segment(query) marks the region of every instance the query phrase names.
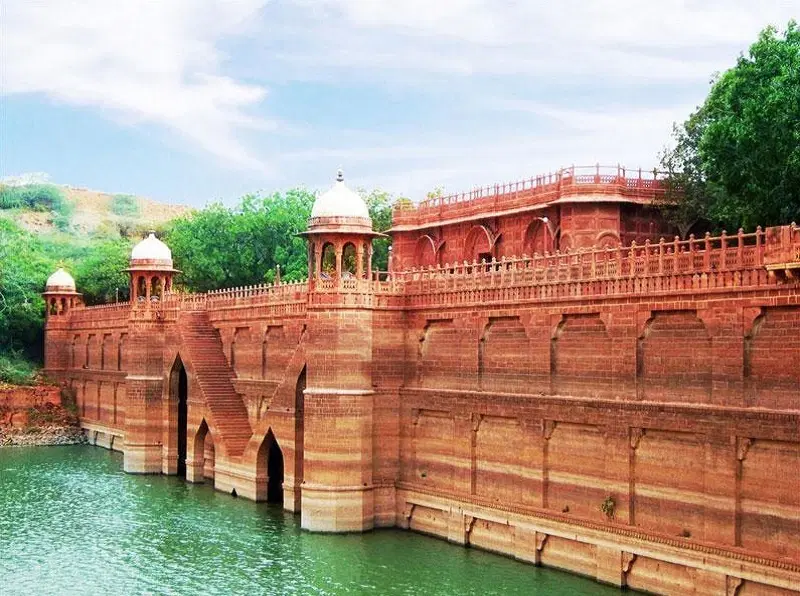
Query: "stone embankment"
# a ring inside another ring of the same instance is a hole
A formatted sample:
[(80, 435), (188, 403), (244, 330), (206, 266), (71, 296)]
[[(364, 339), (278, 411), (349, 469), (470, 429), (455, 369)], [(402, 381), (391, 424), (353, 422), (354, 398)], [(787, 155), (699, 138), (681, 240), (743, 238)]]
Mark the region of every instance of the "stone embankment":
[(75, 444), (85, 442), (85, 437), (79, 426), (74, 406), (74, 400), (58, 386), (44, 385), (32, 387), (24, 387), (0, 385), (0, 446), (31, 446)]

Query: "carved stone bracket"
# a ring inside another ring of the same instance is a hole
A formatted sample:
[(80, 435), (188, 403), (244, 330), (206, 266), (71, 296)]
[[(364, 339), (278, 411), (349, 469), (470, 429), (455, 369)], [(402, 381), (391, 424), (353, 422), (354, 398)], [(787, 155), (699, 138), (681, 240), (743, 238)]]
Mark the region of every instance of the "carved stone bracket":
[(726, 576), (726, 596), (737, 596), (737, 595), (743, 584), (743, 579), (731, 576)]
[(644, 339), (645, 333), (647, 329), (649, 323), (652, 319), (654, 315), (654, 312), (650, 310), (643, 310), (636, 313), (637, 318), (636, 321), (637, 330), (636, 331), (636, 335), (637, 339)]
[(637, 449), (642, 438), (645, 434), (645, 429), (638, 427), (632, 427), (630, 430), (630, 446), (634, 451)]
[(759, 316), (763, 313), (763, 309), (760, 307), (746, 307), (742, 311), (743, 337), (751, 337), (753, 333), (753, 328), (755, 323)]
[(560, 327), (565, 318), (564, 313), (554, 314), (550, 316), (550, 335), (551, 339), (557, 339), (559, 334)]
[(470, 535), (475, 523), (477, 520), (477, 518), (471, 515), (464, 515), (463, 519), (464, 525), (464, 529), (468, 543), (469, 534)]
[(472, 433), (478, 433), (479, 429), (484, 416), (483, 414), (479, 414), (473, 413), (472, 416)]
[(551, 438), (557, 424), (557, 422), (553, 420), (543, 420), (542, 431), (544, 440), (548, 440)]
[(539, 532), (535, 532), (535, 545), (536, 551), (540, 553), (544, 548), (544, 547), (549, 535), (544, 533)]
[(630, 570), (637, 557), (637, 555), (633, 553), (623, 551), (621, 554), (621, 569), (623, 574), (627, 574)]
[(741, 437), (737, 437), (737, 460), (741, 462), (744, 461), (751, 446), (753, 442), (753, 440), (749, 438)]

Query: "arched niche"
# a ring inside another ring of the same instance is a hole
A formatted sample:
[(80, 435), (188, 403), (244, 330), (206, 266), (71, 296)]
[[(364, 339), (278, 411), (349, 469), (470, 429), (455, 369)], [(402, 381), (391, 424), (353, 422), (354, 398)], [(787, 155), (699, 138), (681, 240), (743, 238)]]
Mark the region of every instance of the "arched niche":
[(418, 267), (433, 267), (437, 265), (437, 254), (436, 245), (432, 237), (428, 235), (423, 235), (416, 241), (414, 256), (414, 265)]
[(603, 249), (606, 248), (617, 248), (620, 244), (620, 239), (618, 234), (614, 232), (608, 231), (599, 234), (594, 243), (595, 247)]
[(488, 262), (493, 259), (494, 237), (487, 227), (482, 225), (476, 225), (467, 234), (465, 241), (464, 259), (470, 262), (486, 260)]
[(524, 238), (523, 253), (527, 255), (551, 253), (555, 251), (555, 239), (551, 229), (547, 223), (538, 218), (532, 221), (527, 227)]
[(322, 247), (320, 265), (320, 276), (332, 278), (336, 276), (336, 247), (331, 243), (325, 243)]

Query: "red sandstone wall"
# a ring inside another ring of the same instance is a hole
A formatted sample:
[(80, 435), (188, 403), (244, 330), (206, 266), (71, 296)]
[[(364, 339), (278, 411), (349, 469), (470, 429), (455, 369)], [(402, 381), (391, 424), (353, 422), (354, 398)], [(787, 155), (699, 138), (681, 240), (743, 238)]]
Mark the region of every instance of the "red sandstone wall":
[[(673, 241), (676, 230), (665, 222), (655, 210), (645, 206), (614, 202), (578, 202), (548, 207), (526, 213), (495, 217), (488, 213), (483, 217), (412, 230), (393, 232), (393, 270), (398, 271), (407, 269), (474, 261), (482, 254), (489, 254), (497, 259), (516, 257), (538, 253), (584, 249), (592, 247), (615, 247), (620, 244), (628, 247), (633, 241), (642, 246), (646, 241), (657, 244), (659, 240)], [(546, 224), (541, 220), (545, 217), (550, 221)]]
[[(678, 546), (711, 545), (768, 558), (800, 561), (800, 454), (798, 376), (800, 301), (796, 285), (769, 283), (766, 271), (755, 268), (671, 279), (651, 276), (584, 282), (543, 278), (526, 288), (466, 277), (432, 281), (428, 290), (404, 295), (313, 295), (311, 317), (304, 302), (269, 306), (240, 296), (211, 306), (208, 315), (235, 374), (234, 386), (246, 405), (256, 444), (274, 434), (285, 455), (287, 488), (298, 496), (304, 479), (312, 485), (375, 485), (375, 525), (400, 524), (451, 538), (466, 533), (470, 544), (509, 553), (527, 540), (506, 522), (484, 516), (465, 523), (436, 508), (436, 499), (539, 519), (564, 520), (573, 527), (632, 532)], [(174, 321), (92, 319), (84, 309), (71, 326), (57, 328), (50, 354), (66, 349), (71, 365), (62, 373), (77, 390), (83, 422), (121, 429), (155, 445), (147, 464), (161, 469), (162, 445), (174, 451), (169, 391), (162, 380), (182, 346)], [(553, 535), (539, 537), (530, 538), (539, 561), (592, 575), (608, 555), (598, 545)], [(684, 591), (704, 580), (686, 568), (641, 557), (628, 570), (627, 584), (645, 589)], [(201, 427), (208, 404), (197, 386), (190, 382), (192, 433)], [(220, 476), (211, 466), (214, 428), (202, 447), (202, 474)], [(610, 496), (615, 503), (612, 520), (599, 507)], [(306, 369), (311, 398), (301, 403)], [(426, 503), (409, 505), (408, 495), (424, 495)], [(139, 379), (127, 386), (125, 369)], [(519, 230), (502, 241), (526, 238)], [(263, 482), (261, 457), (256, 479)], [(214, 444), (215, 458), (225, 446)], [(744, 592), (760, 589), (743, 583)]]

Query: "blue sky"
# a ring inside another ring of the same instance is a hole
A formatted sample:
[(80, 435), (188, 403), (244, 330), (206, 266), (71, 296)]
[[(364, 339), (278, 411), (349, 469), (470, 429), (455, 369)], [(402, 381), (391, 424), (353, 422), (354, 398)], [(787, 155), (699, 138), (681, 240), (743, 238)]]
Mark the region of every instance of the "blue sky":
[(4, 0), (0, 5), (0, 178), (42, 172), (55, 182), (200, 206), (216, 198), (231, 203), (246, 192), (279, 190), (299, 185), (316, 189), (328, 186), (341, 165), (350, 185), (382, 188), (417, 200), (438, 185), (454, 193), (478, 185), (519, 179), (571, 164), (605, 163), (652, 169), (675, 121), (682, 121), (706, 95), (711, 74), (729, 67), (768, 23), (782, 27), (800, 12), (795, 1), (707, 0), (650, 2), (627, 0), (560, 1), (514, 0), (140, 0)]

